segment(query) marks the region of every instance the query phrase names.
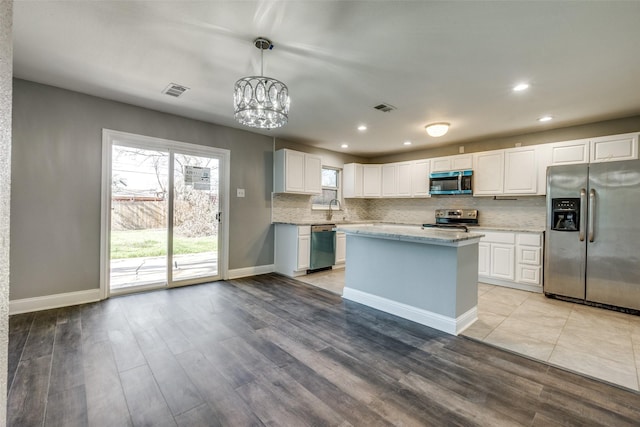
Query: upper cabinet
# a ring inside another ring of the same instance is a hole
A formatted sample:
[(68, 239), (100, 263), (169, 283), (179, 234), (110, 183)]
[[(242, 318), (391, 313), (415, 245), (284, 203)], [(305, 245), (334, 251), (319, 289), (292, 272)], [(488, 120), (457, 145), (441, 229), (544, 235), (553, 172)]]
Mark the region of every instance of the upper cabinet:
[(438, 172), (458, 170), (467, 170), (473, 168), (473, 156), (470, 154), (465, 154), (463, 155), (458, 155), (442, 157), (438, 158), (430, 159), (431, 163), (431, 172)]
[(343, 168), (343, 196), (346, 198), (359, 198), (363, 197), (363, 164), (351, 163), (349, 164), (345, 164)]
[(537, 193), (538, 183), (538, 173), (536, 159), (536, 147), (531, 146), (518, 148), (508, 149), (504, 151), (504, 194), (518, 194), (522, 195), (529, 194), (533, 195)]
[(537, 193), (538, 185), (537, 153), (535, 147), (519, 147), (519, 148), (482, 152), (474, 154), (474, 163), (473, 194), (479, 196), (494, 195), (533, 195)]
[(421, 160), (412, 161), (411, 170), (411, 197), (430, 197), (429, 186), (430, 160), (426, 159)]
[(570, 164), (589, 163), (589, 140), (585, 140), (567, 141), (550, 144), (551, 152), (550, 166)]
[(319, 194), (322, 192), (321, 183), (321, 176), (322, 162), (321, 157), (288, 149), (283, 149), (275, 151), (274, 162), (274, 192), (279, 193), (314, 194)]
[(504, 149), (495, 151), (475, 153), (473, 156), (473, 195), (498, 195), (503, 194), (504, 184)]
[(627, 134), (595, 138), (590, 140), (590, 163), (614, 161), (629, 160), (638, 159), (638, 133)]
[(362, 193), (363, 197), (368, 198), (377, 198), (381, 196), (381, 170), (382, 166), (378, 164), (364, 164), (363, 167), (363, 189)]
[(345, 198), (376, 198), (381, 197), (390, 198), (429, 197), (429, 186), (430, 160), (417, 160), (412, 161), (383, 164), (359, 164), (355, 163), (345, 164), (343, 170), (343, 194)]
[(401, 162), (397, 163), (392, 163), (381, 165), (382, 181), (382, 197), (411, 197), (412, 162)]

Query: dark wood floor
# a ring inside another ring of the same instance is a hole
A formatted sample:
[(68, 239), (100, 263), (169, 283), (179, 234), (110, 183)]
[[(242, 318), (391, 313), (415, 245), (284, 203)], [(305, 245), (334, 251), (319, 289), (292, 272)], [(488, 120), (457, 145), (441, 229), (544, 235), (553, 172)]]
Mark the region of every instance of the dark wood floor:
[(640, 425), (640, 395), (573, 374), (461, 337), (455, 337), (343, 300), (339, 297), (274, 274), (257, 277), (115, 298), (100, 303), (10, 317), (8, 422), (9, 426), (165, 426), (241, 426), (248, 425), (297, 426), (351, 425), (470, 426)]

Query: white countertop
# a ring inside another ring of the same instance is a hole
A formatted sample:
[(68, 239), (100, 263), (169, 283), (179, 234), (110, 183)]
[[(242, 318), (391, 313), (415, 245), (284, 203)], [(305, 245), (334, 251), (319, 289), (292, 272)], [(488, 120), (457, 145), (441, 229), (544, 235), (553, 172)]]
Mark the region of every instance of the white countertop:
[(433, 229), (431, 228), (424, 229), (420, 226), (412, 225), (375, 224), (373, 225), (351, 225), (337, 226), (335, 230), (347, 233), (380, 238), (430, 244), (458, 244), (462, 242), (472, 243), (471, 240), (478, 240), (484, 235), (480, 233)]
[[(318, 221), (308, 220), (298, 220), (296, 221), (274, 221), (273, 224), (304, 225), (318, 225), (333, 224), (340, 225), (363, 224), (386, 225), (393, 226), (420, 227), (422, 224), (397, 224), (375, 220), (367, 221), (362, 220), (356, 221), (328, 221), (322, 220)], [(473, 233), (475, 232), (490, 231), (520, 232), (527, 233), (541, 233), (545, 231), (544, 227), (503, 226), (500, 227), (492, 226), (477, 225), (479, 226), (469, 226), (469, 230)]]

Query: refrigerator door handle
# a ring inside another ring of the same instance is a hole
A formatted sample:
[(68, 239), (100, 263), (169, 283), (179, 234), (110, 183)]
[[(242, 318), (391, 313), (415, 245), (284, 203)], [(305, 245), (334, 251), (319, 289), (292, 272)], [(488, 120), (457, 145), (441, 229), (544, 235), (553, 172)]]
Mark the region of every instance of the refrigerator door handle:
[(589, 192), (589, 202), (588, 235), (589, 242), (594, 242), (594, 227), (596, 196), (595, 189), (591, 189)]
[(586, 196), (586, 189), (580, 189), (580, 210), (579, 215), (580, 213), (579, 226), (579, 240), (584, 242), (585, 236), (585, 231), (586, 203), (587, 203)]

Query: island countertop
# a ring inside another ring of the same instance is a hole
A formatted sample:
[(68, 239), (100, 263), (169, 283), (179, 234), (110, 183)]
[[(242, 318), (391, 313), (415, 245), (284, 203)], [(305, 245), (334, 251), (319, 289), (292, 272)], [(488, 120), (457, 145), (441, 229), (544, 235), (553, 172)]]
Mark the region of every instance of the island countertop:
[(425, 229), (419, 226), (378, 224), (372, 225), (353, 225), (337, 226), (336, 231), (346, 232), (345, 233), (384, 239), (405, 241), (418, 243), (453, 246), (457, 246), (466, 244), (477, 243), (484, 235), (480, 233), (466, 232), (449, 230)]

